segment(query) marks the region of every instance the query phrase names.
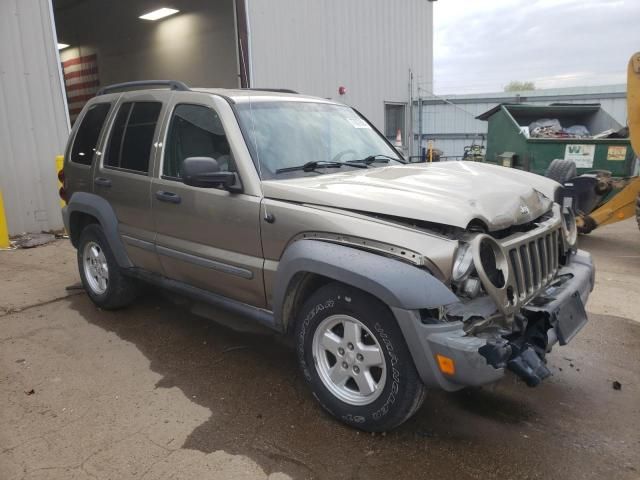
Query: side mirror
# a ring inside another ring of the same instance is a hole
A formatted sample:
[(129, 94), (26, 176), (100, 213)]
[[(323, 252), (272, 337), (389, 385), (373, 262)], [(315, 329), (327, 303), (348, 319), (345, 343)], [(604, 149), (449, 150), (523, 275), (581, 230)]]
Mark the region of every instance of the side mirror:
[(220, 170), (217, 160), (209, 157), (189, 157), (184, 160), (181, 167), (181, 176), (184, 184), (196, 187), (207, 188), (212, 188), (221, 187), (231, 190), (237, 190), (238, 184), (238, 179), (236, 173)]

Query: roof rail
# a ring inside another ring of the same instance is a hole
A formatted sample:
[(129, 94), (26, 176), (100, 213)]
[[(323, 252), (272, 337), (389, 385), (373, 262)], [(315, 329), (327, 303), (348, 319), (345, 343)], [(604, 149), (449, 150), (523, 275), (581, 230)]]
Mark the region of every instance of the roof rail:
[(96, 96), (98, 96), (109, 93), (113, 91), (127, 88), (134, 89), (138, 87), (161, 86), (165, 86), (172, 90), (189, 91), (190, 89), (187, 85), (180, 81), (172, 80), (144, 80), (140, 81), (133, 81), (115, 84), (103, 87), (97, 91)]
[(281, 93), (299, 94), (299, 92), (290, 89), (274, 88), (243, 88), (243, 90), (272, 92)]

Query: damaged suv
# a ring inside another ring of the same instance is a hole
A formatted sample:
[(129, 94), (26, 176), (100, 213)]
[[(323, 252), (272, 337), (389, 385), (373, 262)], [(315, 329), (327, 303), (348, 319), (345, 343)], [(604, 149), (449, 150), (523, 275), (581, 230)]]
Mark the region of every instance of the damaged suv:
[(369, 431), (384, 431), (400, 425), (419, 409), (427, 388), (450, 390), (496, 382), (510, 369), (532, 387), (549, 375), (544, 358), (554, 344), (567, 344), (587, 321), (584, 305), (594, 285), (594, 269), (589, 254), (576, 248), (577, 234), (572, 210), (563, 200), (559, 183), (522, 171), (470, 162), (407, 164), (389, 142), (357, 111), (336, 102), (279, 91), (192, 89), (177, 81), (124, 84), (105, 88), (85, 106), (69, 137), (63, 173), (64, 222), (76, 251), (83, 286), (94, 303), (105, 310), (123, 307), (135, 300), (140, 283), (149, 283), (252, 319), (293, 339), (302, 373), (321, 406), (346, 424)]

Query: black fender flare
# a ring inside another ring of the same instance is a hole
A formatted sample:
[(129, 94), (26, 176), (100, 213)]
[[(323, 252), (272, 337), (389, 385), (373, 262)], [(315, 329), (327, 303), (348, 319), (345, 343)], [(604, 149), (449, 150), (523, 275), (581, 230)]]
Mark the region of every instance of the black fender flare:
[(87, 214), (95, 217), (102, 228), (112, 251), (119, 266), (123, 268), (131, 268), (133, 265), (126, 252), (125, 248), (118, 231), (118, 221), (115, 212), (107, 200), (95, 194), (84, 192), (77, 192), (72, 195), (67, 205), (63, 210), (64, 223), (68, 233), (71, 234), (70, 223), (73, 213), (78, 212)]
[(376, 297), (390, 307), (411, 310), (434, 308), (459, 301), (457, 297), (439, 280), (424, 269), (389, 257), (339, 244), (314, 240), (297, 240), (286, 249), (279, 262), (276, 275), (272, 301), (275, 324), (285, 331), (290, 321), (284, 317), (284, 307), (293, 277), (299, 273), (312, 273), (336, 280), (360, 289)]

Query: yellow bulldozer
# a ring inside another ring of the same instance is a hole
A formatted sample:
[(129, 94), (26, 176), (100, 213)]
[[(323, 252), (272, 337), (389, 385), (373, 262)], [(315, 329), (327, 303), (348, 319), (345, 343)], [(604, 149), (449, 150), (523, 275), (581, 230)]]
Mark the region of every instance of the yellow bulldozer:
[(640, 171), (640, 121), (640, 52), (636, 52), (630, 59), (627, 71), (627, 95), (628, 123), (630, 142), (636, 156), (635, 164), (630, 176), (621, 178), (612, 177), (611, 172), (601, 171), (592, 172), (590, 179), (577, 177), (566, 183), (569, 188), (575, 184), (577, 194), (576, 213), (578, 230), (582, 233), (588, 233), (600, 226), (610, 224), (636, 216), (637, 222), (640, 229)]

